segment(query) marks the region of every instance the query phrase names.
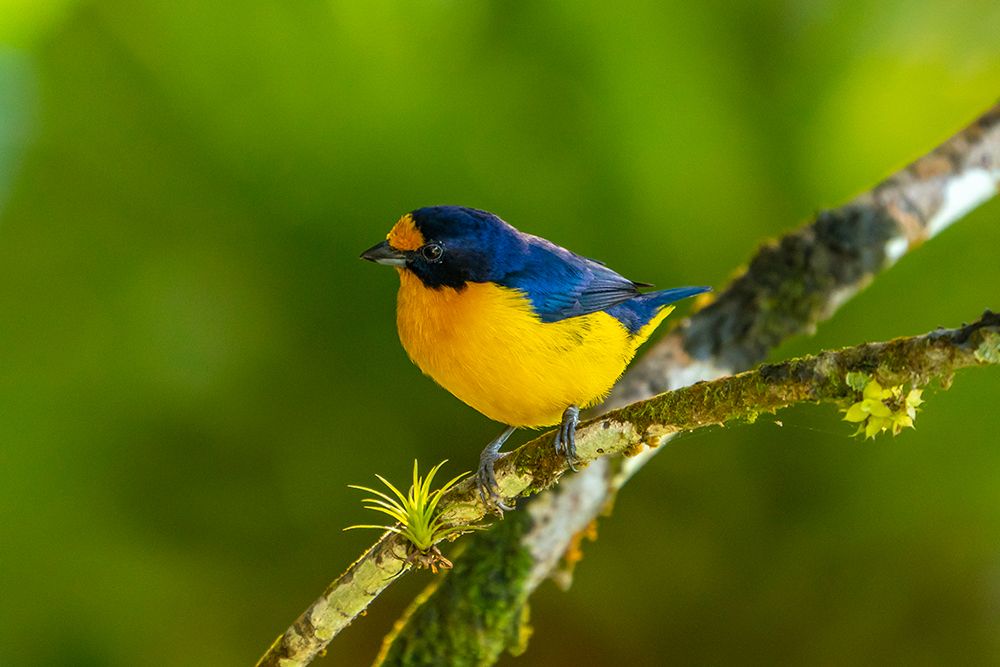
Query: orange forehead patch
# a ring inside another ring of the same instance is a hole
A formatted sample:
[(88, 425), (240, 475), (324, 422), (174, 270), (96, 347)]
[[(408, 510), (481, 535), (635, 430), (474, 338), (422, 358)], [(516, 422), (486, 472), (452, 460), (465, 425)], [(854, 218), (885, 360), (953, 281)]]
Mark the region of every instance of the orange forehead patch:
[(392, 247), (398, 250), (407, 251), (416, 250), (425, 244), (425, 240), (421, 232), (417, 228), (413, 219), (409, 213), (400, 218), (387, 235), (387, 240)]

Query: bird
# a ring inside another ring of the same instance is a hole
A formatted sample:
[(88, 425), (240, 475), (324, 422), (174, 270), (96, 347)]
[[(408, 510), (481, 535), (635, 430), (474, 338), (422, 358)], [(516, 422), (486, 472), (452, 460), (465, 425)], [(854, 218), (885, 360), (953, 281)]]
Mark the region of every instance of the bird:
[(503, 445), (516, 429), (556, 426), (553, 446), (574, 471), (577, 459), (575, 434), (581, 410), (603, 401), (638, 349), (673, 309), (672, 302), (711, 290), (703, 286), (641, 292), (652, 285), (627, 279), (599, 261), (583, 257), (543, 238), (520, 231), (491, 212), (460, 206), (429, 206), (406, 213), (390, 228), (385, 240), (364, 251), (360, 258), (396, 268), (400, 278), (396, 317), (399, 338), (412, 363), (464, 403), (507, 428), (482, 450), (476, 477), (482, 503), (501, 515), (512, 508), (501, 495), (493, 468)]

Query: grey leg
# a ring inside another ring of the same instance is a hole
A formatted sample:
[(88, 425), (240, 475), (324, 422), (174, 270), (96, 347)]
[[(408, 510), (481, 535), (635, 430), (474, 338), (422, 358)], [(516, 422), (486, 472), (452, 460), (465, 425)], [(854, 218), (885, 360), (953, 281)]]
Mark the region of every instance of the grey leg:
[(575, 472), (575, 463), (577, 459), (575, 437), (576, 428), (579, 421), (579, 407), (571, 405), (564, 411), (561, 424), (555, 435), (554, 444), (556, 453), (563, 453), (570, 469)]
[(479, 467), (477, 473), (478, 488), (480, 497), (484, 504), (492, 508), (502, 516), (505, 510), (515, 509), (505, 504), (500, 493), (494, 470), (494, 463), (498, 457), (499, 450), (514, 431), (515, 427), (510, 426), (481, 451)]

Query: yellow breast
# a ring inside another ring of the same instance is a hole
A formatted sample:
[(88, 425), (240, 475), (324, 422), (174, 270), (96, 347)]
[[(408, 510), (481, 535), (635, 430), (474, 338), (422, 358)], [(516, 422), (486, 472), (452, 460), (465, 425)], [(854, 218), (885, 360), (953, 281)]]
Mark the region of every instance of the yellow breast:
[(497, 422), (520, 427), (541, 427), (559, 423), (564, 410), (571, 405), (586, 407), (603, 399), (633, 357), (638, 347), (673, 308), (665, 308), (635, 336), (611, 315), (600, 312), (544, 324), (531, 310), (530, 301), (519, 291), (488, 283), (469, 283), (465, 289), (427, 289), (416, 276), (406, 269), (399, 269), (401, 284), (398, 296), (397, 322), (400, 339), (410, 358), (425, 373), (465, 403)]

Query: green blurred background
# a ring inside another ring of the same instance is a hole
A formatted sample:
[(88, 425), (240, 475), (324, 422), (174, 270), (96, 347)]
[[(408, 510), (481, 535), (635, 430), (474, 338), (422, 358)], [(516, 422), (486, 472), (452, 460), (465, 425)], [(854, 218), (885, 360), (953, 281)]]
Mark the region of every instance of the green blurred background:
[[(450, 457), (445, 473), (468, 469), (498, 427), (437, 388), (408, 363), (394, 332), (395, 275), (356, 259), (402, 212), (428, 204), (457, 203), (492, 209), (511, 222), (658, 285), (722, 284), (758, 243), (855, 194), (944, 139), (1000, 97), (1000, 6), (993, 0), (650, 2), (628, 6), (605, 2), (197, 2), (193, 0), (0, 0), (0, 665), (247, 665), (376, 535), (340, 528), (368, 520), (347, 483), (371, 483), (376, 471), (402, 482), (414, 457), (427, 464)], [(632, 482), (591, 546), (568, 594), (547, 583), (532, 602), (533, 641), (519, 664), (1000, 664), (1000, 371), (963, 372), (950, 392), (930, 392), (915, 432), (861, 443), (830, 406), (796, 409), (758, 423), (680, 437)], [(994, 200), (903, 261), (808, 338), (790, 341), (774, 358), (954, 325), (998, 306), (1000, 203)], [(323, 664), (366, 664), (402, 607), (432, 576), (421, 572), (396, 584), (335, 643)], [(660, 565), (639, 575), (636, 562)]]

